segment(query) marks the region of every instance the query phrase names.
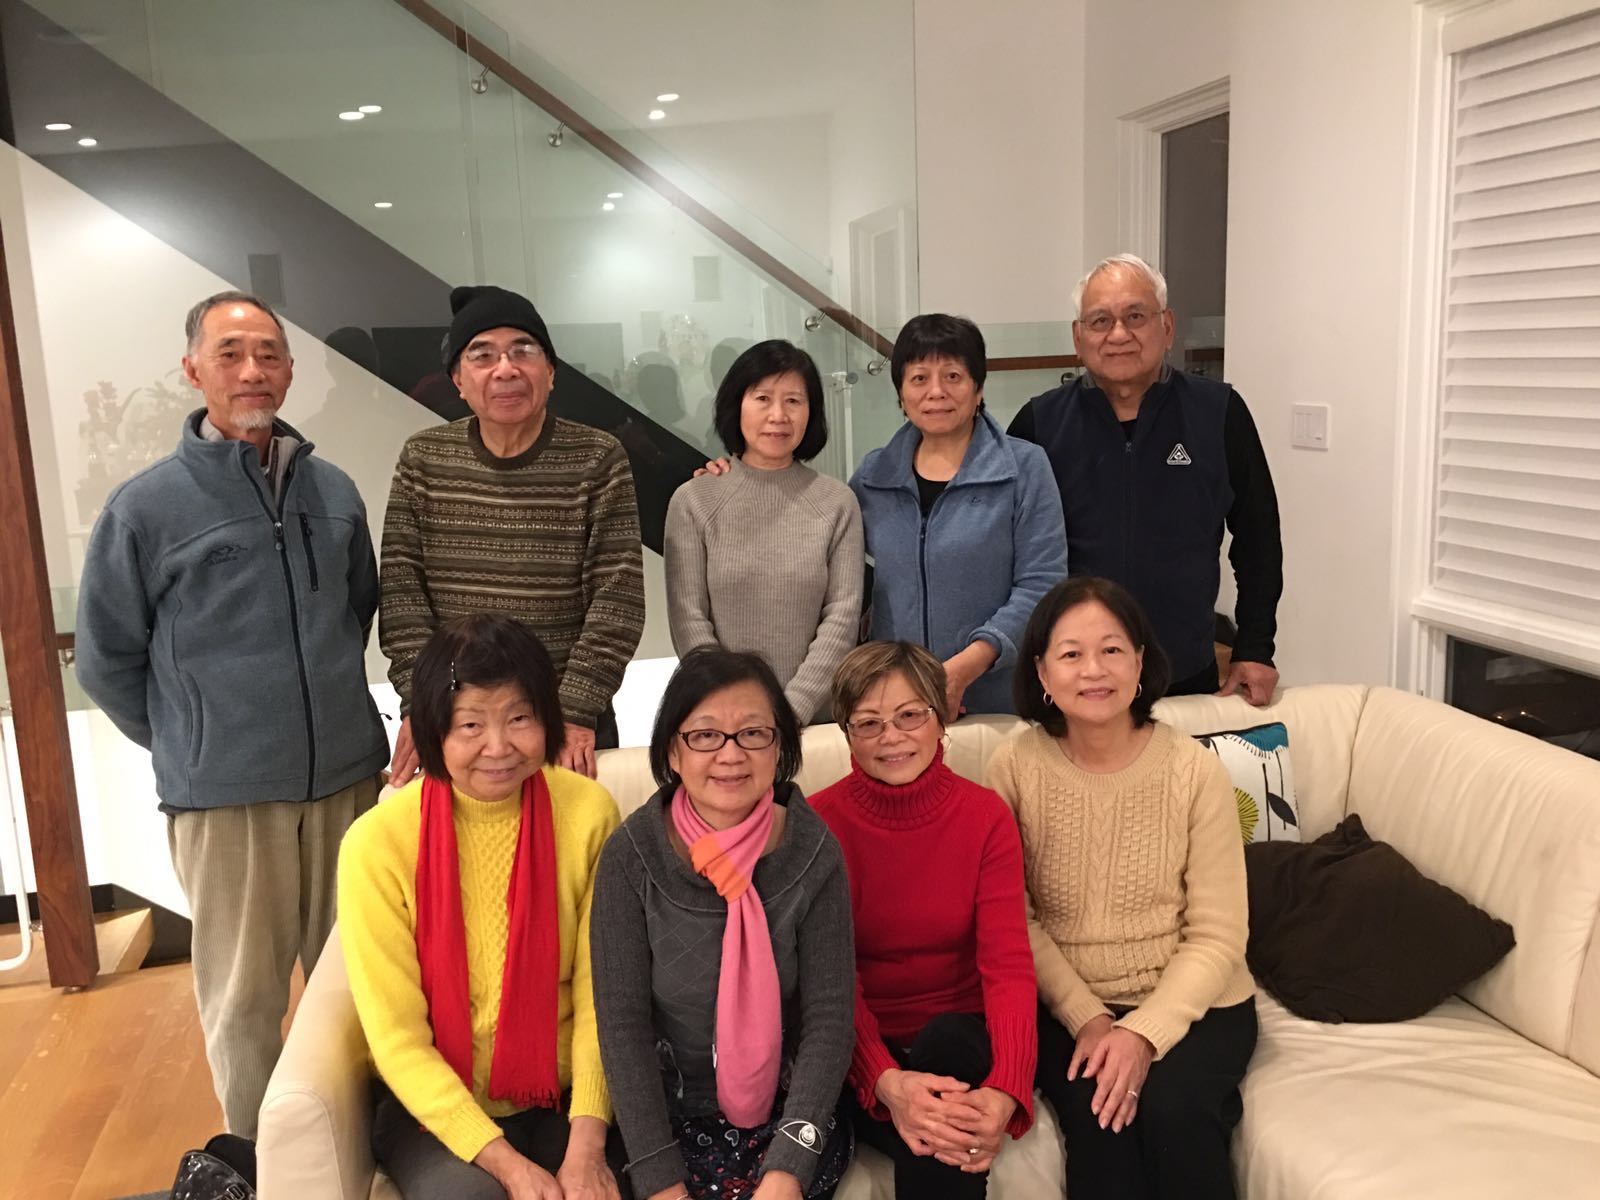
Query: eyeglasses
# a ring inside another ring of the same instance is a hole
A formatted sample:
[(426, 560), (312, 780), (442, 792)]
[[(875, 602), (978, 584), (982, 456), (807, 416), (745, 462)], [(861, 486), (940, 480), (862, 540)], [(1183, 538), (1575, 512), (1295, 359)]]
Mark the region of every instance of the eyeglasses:
[(504, 355), (514, 366), (538, 362), (545, 358), (543, 348), (535, 341), (516, 342), (503, 351), (487, 344), (470, 345), (461, 356), (469, 365), (480, 368), (496, 366)]
[(1119, 322), (1128, 333), (1135, 334), (1142, 330), (1153, 318), (1153, 314), (1135, 308), (1118, 317), (1107, 312), (1094, 312), (1079, 322), (1086, 330), (1097, 336), (1108, 335)]
[(845, 727), (849, 735), (866, 740), (876, 739), (882, 735), (891, 721), (895, 728), (903, 732), (911, 732), (925, 725), (936, 710), (930, 706), (902, 709), (888, 721), (878, 718), (869, 718), (847, 723)]
[(680, 731), (676, 734), (690, 750), (707, 753), (719, 751), (730, 740), (734, 741), (740, 748), (753, 751), (772, 747), (777, 737), (777, 731), (773, 726), (746, 727), (733, 733), (712, 729), (698, 729)]

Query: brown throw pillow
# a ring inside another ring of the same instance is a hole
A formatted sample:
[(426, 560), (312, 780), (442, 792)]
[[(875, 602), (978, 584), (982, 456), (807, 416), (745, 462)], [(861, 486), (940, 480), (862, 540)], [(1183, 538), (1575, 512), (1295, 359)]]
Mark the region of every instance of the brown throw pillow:
[(1334, 830), (1310, 843), (1256, 843), (1246, 846), (1250, 923), (1247, 959), (1256, 980), (1291, 1011), (1302, 1017), (1325, 1022), (1389, 1022), (1418, 1017), (1494, 966), (1514, 945), (1513, 927), (1479, 909), (1453, 890), (1422, 875), (1393, 846), (1370, 839), (1357, 815), (1350, 815)]

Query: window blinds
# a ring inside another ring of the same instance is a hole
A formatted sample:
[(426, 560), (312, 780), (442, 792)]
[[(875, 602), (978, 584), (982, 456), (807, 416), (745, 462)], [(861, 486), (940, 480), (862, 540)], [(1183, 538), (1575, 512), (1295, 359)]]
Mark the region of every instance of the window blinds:
[(1506, 610), (1600, 627), (1600, 12), (1459, 54), (1455, 58), (1438, 454), (1439, 473), (1433, 552), (1433, 587)]

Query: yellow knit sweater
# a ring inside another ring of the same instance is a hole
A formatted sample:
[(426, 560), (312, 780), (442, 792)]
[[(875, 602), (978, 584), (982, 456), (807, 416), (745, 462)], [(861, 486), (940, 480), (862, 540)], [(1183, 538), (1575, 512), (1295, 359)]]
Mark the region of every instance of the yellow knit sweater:
[[(338, 879), (338, 917), (350, 985), (375, 1068), (405, 1108), (459, 1158), (469, 1161), (501, 1132), (492, 1119), (516, 1112), (516, 1105), (487, 1098), (508, 933), (506, 898), (520, 822), (520, 796), (489, 804), (455, 790), (453, 810), (465, 920), (473, 1049), (473, 1088), (469, 1091), (435, 1048), (417, 957), (415, 876), (419, 842), (421, 779), (381, 802), (352, 825), (341, 846)], [(610, 1119), (611, 1107), (600, 1058), (590, 976), (589, 925), (593, 875), (602, 845), (619, 823), (617, 804), (601, 785), (567, 770), (545, 766), (555, 832), (560, 960), (557, 1045), (560, 1083), (571, 1090), (570, 1115)]]
[(1160, 722), (1139, 758), (1118, 773), (1091, 774), (1072, 764), (1052, 735), (1034, 726), (1007, 740), (990, 760), (986, 782), (1011, 804), (1021, 828), (1030, 911), (1029, 926), (1040, 997), (1074, 1037), (1084, 1024), (1114, 1005), (1135, 1007), (1117, 1022), (1149, 1039), (1160, 1058), (1182, 1039), (1191, 1024), (1212, 1007), (1241, 1003), (1255, 992), (1245, 961), (1248, 920), (1243, 846), (1231, 784), (1216, 756)]

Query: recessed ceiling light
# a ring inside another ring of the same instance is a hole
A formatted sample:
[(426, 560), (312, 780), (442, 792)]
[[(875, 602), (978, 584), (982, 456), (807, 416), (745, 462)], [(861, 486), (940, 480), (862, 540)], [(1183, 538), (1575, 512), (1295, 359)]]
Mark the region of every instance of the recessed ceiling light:
[(365, 115), (363, 112), (355, 110), (349, 110), (338, 113), (340, 119), (346, 121), (359, 121), (364, 119)]
[(659, 103), (668, 103), (676, 101), (680, 98), (679, 94), (675, 92), (666, 92), (655, 97)]
[(613, 191), (606, 194), (607, 199), (615, 200), (623, 197), (623, 193), (619, 191)]
[(375, 104), (359, 105), (357, 111), (363, 114), (376, 114), (383, 111), (382, 106)]
[(666, 115), (665, 111), (661, 109), (653, 109), (648, 114), (648, 119), (655, 121), (664, 119)]
[(388, 201), (378, 201), (373, 203), (373, 207), (377, 209), (390, 209), (393, 207), (393, 203)]
[(615, 204), (608, 200), (602, 204), (602, 210), (607, 212), (615, 210)]
[(98, 145), (97, 139), (92, 137), (84, 137), (77, 140), (77, 144), (86, 148), (91, 148)]
[(53, 132), (70, 131), (74, 127), (69, 123), (61, 122), (54, 122), (45, 124), (44, 129)]

